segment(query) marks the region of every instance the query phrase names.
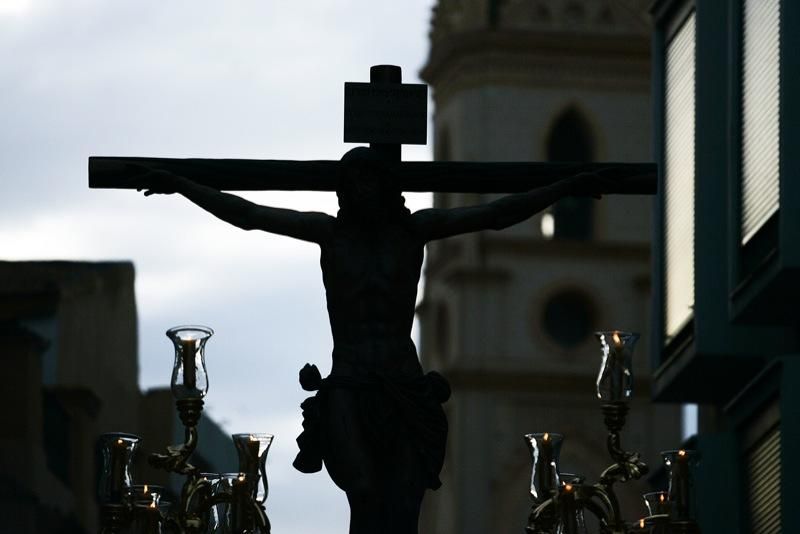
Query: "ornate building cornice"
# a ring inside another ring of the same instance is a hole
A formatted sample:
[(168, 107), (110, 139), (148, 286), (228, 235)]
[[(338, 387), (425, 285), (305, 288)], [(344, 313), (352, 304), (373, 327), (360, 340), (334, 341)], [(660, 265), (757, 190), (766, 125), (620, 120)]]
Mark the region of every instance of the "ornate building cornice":
[[(620, 88), (645, 91), (649, 90), (649, 61), (650, 43), (646, 8), (632, 8), (633, 1), (587, 0), (581, 2), (516, 0), (441, 0), (434, 10), (430, 56), (420, 76), (435, 88), (436, 105), (443, 105), (451, 94), (467, 88), (490, 85), (504, 85), (603, 88)], [(582, 9), (585, 16), (576, 22), (574, 12)]]
[(583, 35), (587, 34), (636, 36), (647, 37), (651, 31), (647, 0), (439, 0), (433, 11), (431, 27), (431, 40), (434, 47), (440, 42), (456, 34), (478, 30), (519, 30), (544, 34)]

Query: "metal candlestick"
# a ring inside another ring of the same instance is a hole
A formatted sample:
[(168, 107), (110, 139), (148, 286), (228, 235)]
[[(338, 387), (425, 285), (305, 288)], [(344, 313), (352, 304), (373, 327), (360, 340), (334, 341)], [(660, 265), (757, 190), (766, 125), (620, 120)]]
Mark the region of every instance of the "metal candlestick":
[[(243, 458), (239, 442), (242, 435), (231, 436), (240, 453), (240, 466), (245, 465), (248, 472), (241, 472), (235, 480), (232, 491), (217, 491), (207, 475), (189, 462), (197, 447), (199, 436), (197, 428), (202, 414), (208, 383), (204, 357), (205, 343), (214, 332), (209, 328), (200, 326), (184, 326), (170, 329), (166, 333), (175, 346), (175, 361), (173, 369), (171, 388), (176, 400), (176, 410), (185, 429), (184, 443), (167, 447), (166, 454), (151, 454), (148, 460), (153, 467), (185, 476), (179, 501), (168, 514), (160, 510), (155, 492), (150, 502), (142, 502), (142, 496), (135, 491), (130, 473), (131, 460), (139, 437), (128, 434), (110, 434), (103, 437), (105, 462), (101, 486), (102, 490), (101, 524), (103, 533), (116, 534), (135, 527), (137, 532), (144, 530), (148, 534), (199, 534), (207, 532), (213, 509), (222, 504), (230, 513), (233, 534), (270, 534), (270, 524), (265, 511), (266, 489), (265, 459), (273, 435), (247, 434), (256, 444), (247, 451), (256, 457)], [(147, 493), (142, 485), (139, 492)]]
[[(584, 484), (582, 479), (566, 479), (556, 488), (548, 492), (534, 491), (533, 484), (531, 494), (534, 501), (526, 529), (527, 534), (581, 534), (587, 531), (583, 522), (584, 510), (592, 513), (599, 521), (600, 534), (666, 533), (673, 534), (700, 534), (699, 528), (691, 515), (691, 484), (689, 466), (695, 456), (692, 451), (671, 451), (663, 453), (670, 475), (670, 490), (667, 494), (661, 491), (659, 500), (666, 502), (655, 510), (648, 499), (649, 516), (632, 525), (623, 521), (618, 498), (614, 489), (615, 484), (636, 480), (648, 473), (649, 467), (642, 461), (639, 453), (626, 451), (621, 444), (621, 433), (625, 424), (633, 389), (632, 354), (639, 334), (617, 331), (595, 333), (601, 344), (603, 359), (597, 382), (597, 396), (602, 401), (601, 408), (607, 432), (607, 448), (613, 463), (602, 472), (597, 483), (590, 485)], [(533, 454), (533, 480), (542, 480), (541, 460)], [(543, 436), (543, 434), (529, 434), (524, 437), (532, 449), (531, 436)]]

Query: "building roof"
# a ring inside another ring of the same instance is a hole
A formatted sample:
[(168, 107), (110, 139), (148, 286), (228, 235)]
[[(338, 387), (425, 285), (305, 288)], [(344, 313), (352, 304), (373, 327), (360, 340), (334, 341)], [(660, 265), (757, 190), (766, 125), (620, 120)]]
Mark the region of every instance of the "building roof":
[(455, 34), (474, 31), (521, 30), (549, 34), (553, 33), (569, 35), (606, 34), (648, 36), (650, 27), (647, 1), (639, 0), (440, 0), (433, 9), (431, 37), (434, 48), (439, 41)]

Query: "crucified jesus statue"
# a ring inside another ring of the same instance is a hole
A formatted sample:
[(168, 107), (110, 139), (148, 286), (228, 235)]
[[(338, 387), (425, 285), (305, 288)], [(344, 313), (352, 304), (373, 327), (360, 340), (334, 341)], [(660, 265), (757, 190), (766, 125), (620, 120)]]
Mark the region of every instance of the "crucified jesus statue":
[(318, 244), (320, 248), (320, 261), (334, 346), (330, 376), (322, 379), (316, 367), (308, 365), (300, 373), (301, 387), (317, 394), (303, 402), (304, 429), (298, 440), (300, 451), (293, 465), (302, 472), (320, 471), (323, 461), (333, 481), (346, 493), (351, 509), (350, 534), (415, 534), (424, 490), (439, 488), (447, 434), (447, 422), (441, 405), (451, 394), (446, 380), (435, 372), (424, 374), (410, 336), (425, 245), (432, 241), (481, 230), (500, 230), (525, 220), (567, 195), (599, 196), (610, 187), (608, 181), (596, 173), (581, 173), (526, 192), (510, 195), (482, 205), (444, 209), (425, 209), (412, 213), (405, 207), (403, 193), (381, 154), (372, 148), (358, 147), (344, 154), (336, 188), (340, 208), (337, 216), (263, 206), (201, 184), (173, 172), (140, 166), (139, 184), (148, 184), (144, 195), (177, 193), (219, 218), (243, 230), (260, 230)]
[[(451, 394), (446, 380), (435, 372), (423, 373), (410, 335), (425, 245), (430, 241), (487, 229), (500, 230), (529, 218), (566, 195), (598, 197), (602, 194), (655, 194), (657, 173), (653, 164), (562, 162), (401, 162), (401, 143), (426, 144), (427, 92), (422, 84), (402, 84), (399, 66), (380, 65), (370, 68), (370, 83), (345, 83), (344, 142), (370, 142), (370, 148), (355, 148), (338, 161), (235, 160), (95, 157), (89, 159), (89, 187), (97, 188), (146, 189), (145, 195), (177, 193), (221, 219), (243, 229), (266, 231), (318, 244), (334, 347), (331, 374), (323, 379), (315, 366), (307, 365), (300, 372), (301, 387), (318, 393), (303, 402), (303, 431), (297, 440), (300, 450), (293, 464), (302, 472), (317, 472), (325, 465), (333, 481), (346, 492), (351, 510), (350, 534), (416, 534), (421, 502), (426, 489), (439, 487), (448, 427), (441, 405)], [(222, 190), (324, 190), (337, 192), (340, 208), (337, 216), (260, 206)], [(446, 209), (425, 209), (412, 213), (404, 206), (403, 191), (515, 193), (483, 205)]]

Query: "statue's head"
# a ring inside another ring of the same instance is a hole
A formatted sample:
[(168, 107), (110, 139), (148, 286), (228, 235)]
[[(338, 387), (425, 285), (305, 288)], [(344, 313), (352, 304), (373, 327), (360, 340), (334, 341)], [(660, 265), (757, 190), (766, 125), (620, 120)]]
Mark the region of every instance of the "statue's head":
[(379, 153), (369, 147), (357, 147), (347, 152), (341, 160), (344, 164), (344, 170), (340, 177), (336, 192), (339, 202), (340, 216), (345, 215), (368, 223), (381, 221), (408, 213), (404, 205), (405, 201), (401, 191), (396, 183), (395, 176)]

